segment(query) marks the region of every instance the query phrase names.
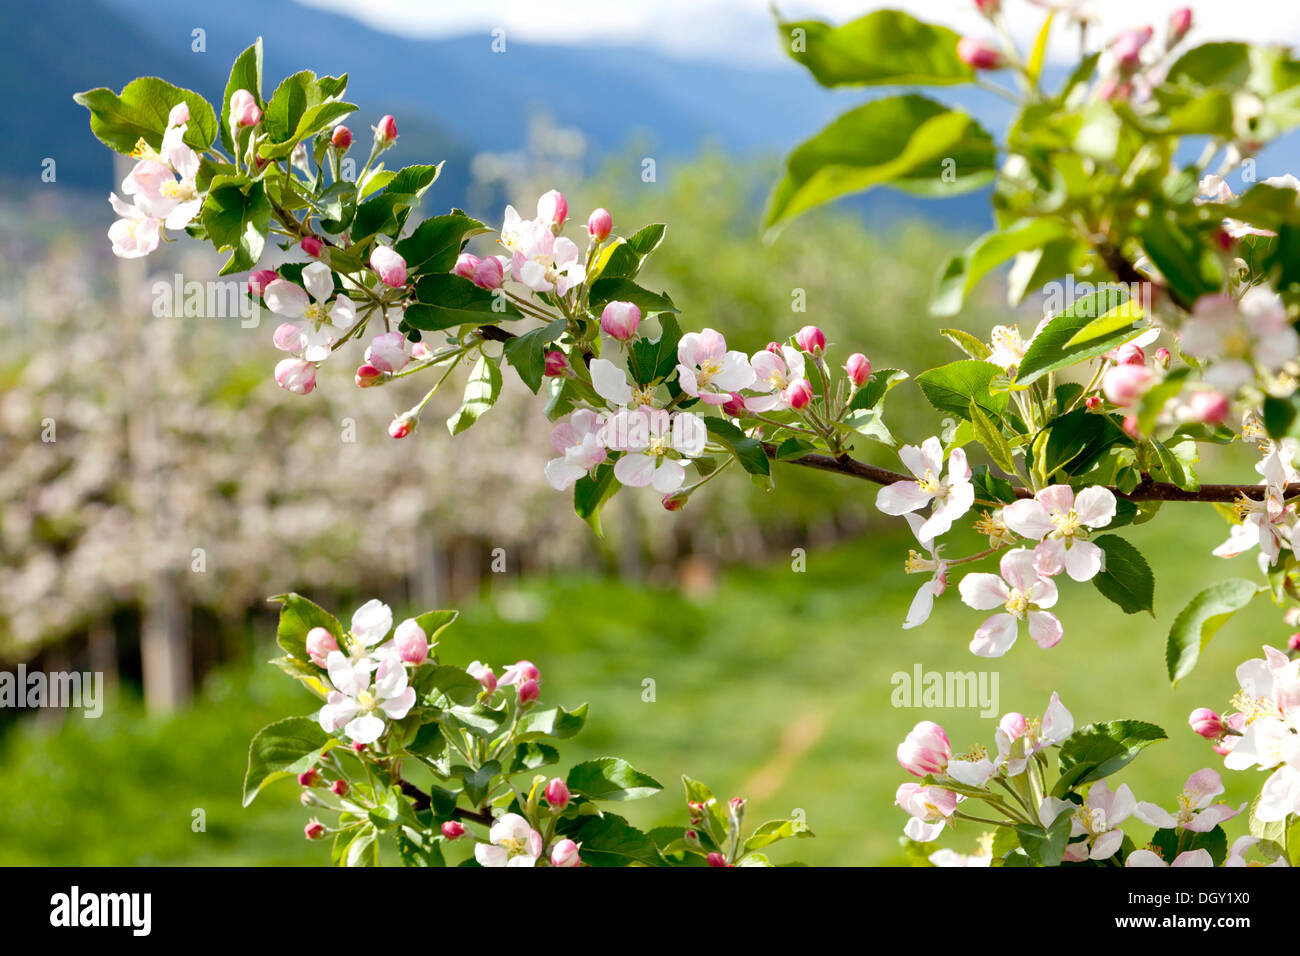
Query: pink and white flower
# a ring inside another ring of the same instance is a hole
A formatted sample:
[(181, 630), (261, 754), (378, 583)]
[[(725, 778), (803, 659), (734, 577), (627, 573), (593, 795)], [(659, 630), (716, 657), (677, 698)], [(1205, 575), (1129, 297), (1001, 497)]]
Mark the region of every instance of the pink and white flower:
[(904, 834), (916, 842), (928, 842), (935, 839), (955, 812), (961, 798), (953, 792), (938, 786), (929, 786), (908, 782), (900, 785), (896, 792), (895, 803), (911, 816), (904, 828)]
[(165, 227), (176, 230), (185, 228), (199, 213), (203, 201), (195, 185), (200, 163), (197, 153), (183, 142), (187, 123), (171, 126), (165, 131), (159, 152), (140, 160), (122, 182), (121, 188), (147, 216), (163, 220)]
[(1168, 863), (1159, 855), (1151, 850), (1139, 849), (1129, 854), (1125, 861), (1125, 867), (1213, 867), (1213, 860), (1209, 852), (1204, 849), (1187, 850), (1177, 855), (1172, 864)]
[(511, 266), (512, 277), (537, 293), (554, 291), (561, 296), (585, 280), (585, 270), (577, 245), (567, 237), (557, 237), (546, 224), (536, 220), (519, 222)]
[(371, 341), (364, 354), (366, 362), (380, 371), (390, 373), (398, 372), (410, 362), (411, 355), (408, 350), (411, 344), (401, 332), (391, 331), (376, 335)]
[(1183, 790), (1177, 799), (1177, 812), (1171, 813), (1150, 802), (1138, 802), (1132, 814), (1149, 825), (1163, 829), (1182, 829), (1193, 832), (1207, 832), (1241, 812), (1245, 805), (1235, 809), (1226, 804), (1213, 804), (1213, 799), (1225, 791), (1219, 774), (1212, 769), (1206, 768), (1192, 774), (1188, 779)]
[(755, 378), (749, 389), (763, 394), (745, 399), (745, 408), (754, 412), (782, 411), (790, 408), (790, 388), (805, 379), (806, 362), (803, 352), (784, 344), (777, 350), (764, 350), (754, 354), (750, 365)]
[(109, 202), (119, 217), (110, 227), (108, 231), (113, 253), (120, 258), (137, 258), (147, 255), (156, 250), (161, 241), (163, 221), (147, 214), (136, 205), (127, 203), (111, 192)]
[(1085, 540), (1090, 531), (1108, 525), (1116, 513), (1116, 501), (1112, 492), (1103, 486), (1090, 486), (1076, 496), (1070, 485), (1053, 485), (1039, 491), (1033, 499), (1022, 499), (1006, 506), (1002, 512), (1003, 523), (1015, 533), (1039, 543), (1034, 549), (1035, 566), (1040, 573), (1051, 576), (1065, 570), (1074, 581), (1090, 581), (1104, 567), (1104, 554), (1096, 544)]
[(931, 613), (935, 599), (945, 591), (947, 586), (947, 562), (939, 557), (940, 546), (936, 546), (933, 540), (924, 540), (920, 534), (925, 520), (913, 513), (904, 516), (921, 546), (927, 549), (929, 556), (925, 557), (911, 549), (905, 563), (905, 573), (930, 573), (931, 577), (921, 585), (910, 604), (903, 628), (911, 629), (925, 622)]
[(918, 777), (943, 774), (952, 755), (949, 739), (941, 726), (931, 721), (921, 721), (907, 734), (903, 742), (898, 745), (896, 752), (897, 760), (903, 769)]
[(1261, 500), (1242, 497), (1234, 504), (1240, 523), (1232, 526), (1228, 539), (1211, 552), (1216, 556), (1228, 558), (1236, 556), (1257, 545), (1261, 552), (1261, 561), (1271, 565), (1275, 564), (1283, 547), (1291, 548), (1296, 517), (1293, 506), (1286, 503), (1285, 496), (1288, 476), (1287, 467), (1276, 444), (1260, 464), (1264, 475), (1263, 485), (1266, 492)]
[(885, 514), (900, 515), (916, 511), (928, 504), (934, 503), (929, 516), (917, 532), (917, 538), (923, 542), (933, 540), (948, 531), (955, 520), (967, 512), (973, 504), (975, 492), (970, 480), (971, 472), (965, 453), (961, 448), (953, 449), (947, 459), (947, 478), (940, 478), (944, 463), (942, 446), (938, 437), (929, 437), (920, 446), (904, 445), (898, 454), (915, 479), (895, 482), (881, 489), (876, 498), (876, 506)]
[(331, 302), (334, 291), (333, 277), (329, 266), (322, 262), (313, 262), (304, 268), (302, 274), (304, 288), (284, 279), (277, 279), (268, 284), (264, 291), (264, 300), (272, 312), (291, 320), (280, 325), (275, 331), (274, 342), (277, 348), (296, 353), (309, 362), (321, 362), (331, 355), (330, 346), (350, 328), (356, 319), (356, 306), (346, 295), (340, 295)]
[(1208, 384), (1229, 394), (1255, 381), (1257, 368), (1273, 374), (1300, 355), (1300, 337), (1292, 326), (1284, 304), (1276, 293), (1261, 285), (1247, 289), (1238, 302), (1225, 295), (1206, 295), (1196, 300), (1191, 317), (1182, 325), (1181, 338), (1183, 351), (1199, 360), (1211, 363), (1203, 376)]
[(276, 366), (273, 373), (275, 380), (280, 387), (294, 394), (306, 395), (314, 390), (317, 369), (315, 364), (304, 359), (295, 357), (281, 360)]
[(478, 843), (475, 847), (475, 858), (480, 865), (486, 867), (534, 867), (543, 850), (543, 841), (541, 835), (531, 827), (525, 818), (516, 813), (506, 813), (495, 821), (489, 831), (489, 843)]
[(639, 408), (623, 408), (604, 424), (603, 437), (606, 448), (624, 453), (614, 465), (614, 476), (623, 484), (630, 487), (652, 486), (663, 495), (677, 491), (685, 481), (686, 471), (681, 461), (669, 455), (674, 452), (685, 457), (697, 456), (704, 447), (706, 432), (704, 421), (690, 412), (670, 412), (644, 405)]
[(545, 467), (545, 476), (555, 490), (567, 490), (577, 481), (606, 459), (607, 453), (602, 437), (605, 420), (604, 416), (588, 409), (578, 409), (567, 419), (556, 424), (551, 433), (551, 442), (559, 457), (550, 460)]
[(686, 333), (681, 338), (678, 345), (678, 370), (680, 386), (687, 395), (698, 398), (708, 404), (721, 406), (731, 399), (731, 393), (750, 387), (755, 381), (755, 374), (746, 355), (739, 351), (728, 351), (724, 337), (714, 330), (706, 328), (701, 332)]
[(1121, 847), (1125, 835), (1119, 825), (1133, 813), (1137, 804), (1127, 784), (1121, 784), (1116, 791), (1111, 791), (1104, 779), (1092, 784), (1082, 807), (1071, 802), (1050, 796), (1044, 798), (1039, 809), (1039, 818), (1043, 828), (1049, 828), (1063, 810), (1071, 813), (1071, 837), (1086, 836), (1084, 840), (1068, 844), (1063, 859), (1078, 862), (1089, 859), (1102, 860), (1112, 857)]
[(994, 762), (996, 768), (1005, 770), (1008, 776), (1017, 776), (1024, 771), (1028, 760), (1045, 747), (1058, 745), (1072, 735), (1074, 730), (1074, 720), (1072, 715), (1064, 706), (1057, 693), (1053, 692), (1048, 706), (1041, 719), (1027, 720), (1021, 714), (1014, 712), (1004, 715), (995, 734), (999, 754)]
[(369, 661), (353, 662), (340, 651), (333, 651), (327, 657), (327, 671), (334, 690), (329, 693), (326, 704), (319, 713), (318, 720), (323, 729), (332, 733), (341, 729), (354, 743), (369, 744), (377, 740), (386, 729), (385, 717), (392, 720), (402, 720), (414, 705), (416, 699), (415, 690), (408, 685), (407, 673), (402, 661), (394, 656), (383, 660), (375, 671), (373, 688), (370, 681)]
[(1055, 606), (1058, 596), (1056, 585), (1036, 569), (1033, 553), (1024, 547), (1005, 553), (1000, 562), (1001, 576), (990, 573), (968, 573), (959, 584), (959, 592), (964, 603), (977, 610), (990, 610), (1001, 607), (1005, 610), (988, 618), (975, 633), (969, 648), (977, 656), (994, 657), (1004, 655), (1017, 640), (1019, 622), (1027, 619), (1030, 635), (1040, 647), (1049, 648), (1059, 642), (1063, 634), (1060, 620), (1047, 609)]

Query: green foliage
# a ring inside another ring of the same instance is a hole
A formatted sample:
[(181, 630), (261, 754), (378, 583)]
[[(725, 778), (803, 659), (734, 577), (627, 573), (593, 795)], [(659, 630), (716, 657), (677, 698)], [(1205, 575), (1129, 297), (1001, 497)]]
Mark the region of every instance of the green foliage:
[(1175, 684), (1194, 669), (1204, 648), (1228, 619), (1247, 605), (1263, 589), (1248, 580), (1234, 578), (1216, 584), (1198, 593), (1178, 615), (1169, 631), (1166, 648), (1166, 663), (1170, 681)]

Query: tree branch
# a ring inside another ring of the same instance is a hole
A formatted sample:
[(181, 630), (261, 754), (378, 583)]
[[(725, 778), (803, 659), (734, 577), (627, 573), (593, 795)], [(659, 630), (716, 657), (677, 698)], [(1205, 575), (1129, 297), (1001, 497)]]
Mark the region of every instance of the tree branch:
[[(1125, 492), (1113, 486), (1105, 486), (1117, 497), (1136, 502), (1147, 501), (1185, 501), (1230, 503), (1242, 498), (1262, 500), (1266, 491), (1265, 486), (1254, 484), (1244, 485), (1206, 484), (1193, 491), (1185, 490), (1173, 484), (1156, 482), (1146, 475), (1132, 492)], [(818, 470), (838, 473), (881, 485), (913, 480), (912, 476), (877, 467), (857, 460), (845, 455), (838, 457), (813, 453), (794, 459), (785, 459), (788, 463)], [(1018, 486), (1013, 488), (1017, 498), (1031, 498), (1034, 494), (1032, 489)], [(776, 459), (777, 445), (765, 441), (761, 446), (769, 458)], [(1300, 494), (1300, 483), (1293, 483), (1285, 487), (1285, 496), (1289, 498)]]
[[(402, 792), (413, 800), (413, 808), (416, 812), (430, 808), (432, 803), (430, 795), (425, 793), (405, 779), (401, 779), (398, 784)], [(458, 819), (476, 822), (485, 826), (491, 826), (494, 820), (489, 810), (473, 810), (457, 807), (453, 811), (453, 815)]]

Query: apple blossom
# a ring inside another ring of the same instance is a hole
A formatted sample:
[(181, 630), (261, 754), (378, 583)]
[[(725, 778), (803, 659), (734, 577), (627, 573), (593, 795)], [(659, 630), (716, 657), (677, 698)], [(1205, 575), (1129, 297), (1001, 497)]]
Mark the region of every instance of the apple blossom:
[(552, 779), (545, 788), (545, 797), (549, 806), (556, 810), (562, 810), (570, 801), (570, 792), (564, 780), (558, 777)]
[(1280, 297), (1265, 287), (1257, 286), (1248, 289), (1237, 302), (1231, 296), (1215, 294), (1201, 296), (1194, 304), (1191, 317), (1183, 323), (1180, 335), (1183, 350), (1192, 357), (1210, 364), (1202, 377), (1213, 388), (1232, 394), (1255, 379), (1255, 367), (1274, 373), (1300, 354), (1300, 337), (1292, 326)]
[(107, 234), (111, 241), (113, 254), (121, 258), (137, 258), (147, 255), (156, 250), (161, 240), (162, 220), (148, 215), (136, 205), (124, 202), (114, 193), (110, 193), (110, 204), (119, 217), (110, 227)]
[(1127, 343), (1117, 348), (1113, 354), (1114, 360), (1117, 365), (1145, 365), (1146, 357), (1142, 347), (1134, 343)]
[(549, 292), (553, 290), (562, 297), (585, 280), (585, 269), (577, 245), (568, 238), (556, 235), (548, 225), (537, 220), (521, 221), (517, 227), (517, 237), (510, 266), (512, 278), (536, 292)]
[(330, 653), (339, 649), (336, 638), (330, 631), (323, 627), (316, 626), (310, 629), (305, 637), (305, 648), (312, 661), (321, 667), (325, 667)]
[(804, 380), (806, 364), (803, 353), (789, 346), (771, 343), (767, 349), (754, 354), (751, 360), (751, 368), (754, 374), (754, 382), (747, 388), (763, 394), (745, 399), (745, 408), (754, 412), (782, 411), (790, 407), (789, 399), (791, 387)]
[(204, 202), (196, 184), (200, 161), (197, 153), (183, 142), (186, 124), (167, 128), (157, 159), (149, 158), (140, 160), (123, 181), (121, 187), (123, 194), (134, 197), (134, 203), (148, 216), (162, 220), (166, 228), (177, 230), (184, 228), (197, 217)]
[(375, 142), (380, 149), (386, 148), (394, 143), (398, 135), (395, 119), (392, 115), (384, 115), (373, 129)]
[(489, 290), (493, 290), (501, 288), (504, 282), (505, 271), (509, 261), (504, 256), (489, 256), (479, 260), (470, 278), (476, 286)]
[(492, 824), (489, 833), (489, 843), (478, 843), (475, 847), (475, 858), (480, 865), (486, 867), (534, 867), (543, 850), (542, 836), (532, 828), (524, 817), (515, 813), (505, 813)]
[(353, 136), (351, 131), (346, 125), (340, 125), (335, 128), (331, 134), (330, 141), (332, 147), (342, 153), (347, 151), (353, 143)]
[(635, 336), (641, 320), (641, 310), (632, 302), (610, 301), (603, 309), (600, 321), (601, 329), (612, 338), (621, 342), (626, 342)]
[(1187, 850), (1177, 855), (1172, 864), (1167, 863), (1159, 854), (1147, 849), (1140, 849), (1132, 852), (1125, 858), (1125, 867), (1213, 867), (1213, 859), (1208, 850), (1202, 849)]
[(540, 689), (538, 681), (529, 679), (519, 683), (517, 689), (517, 697), (519, 705), (526, 705), (534, 703), (540, 697)]
[(1296, 517), (1293, 506), (1285, 501), (1287, 481), (1286, 466), (1276, 446), (1263, 459), (1264, 480), (1260, 483), (1265, 487), (1264, 497), (1260, 500), (1243, 497), (1236, 502), (1235, 510), (1240, 522), (1230, 529), (1229, 538), (1212, 551), (1215, 556), (1231, 558), (1258, 544), (1263, 559), (1270, 565), (1275, 564), (1283, 547), (1290, 548)]
[(473, 661), (466, 669), (469, 674), (477, 680), (485, 689), (486, 693), (490, 694), (495, 691), (498, 685), (497, 677), (491, 668), (479, 661)]
[(558, 841), (552, 846), (550, 860), (552, 866), (564, 868), (578, 866), (581, 862), (579, 851), (579, 845), (572, 840), (566, 838)]
[(556, 424), (551, 433), (551, 444), (560, 457), (550, 460), (544, 469), (547, 480), (555, 490), (566, 490), (595, 467), (606, 460), (607, 452), (601, 436), (606, 420), (599, 414), (587, 409), (577, 409), (566, 419)]
[(914, 783), (904, 783), (899, 786), (896, 792), (895, 803), (911, 816), (904, 828), (905, 835), (918, 842), (929, 842), (935, 839), (955, 812), (960, 798), (954, 792), (938, 786), (930, 786)]
[(941, 726), (930, 721), (923, 721), (916, 724), (896, 750), (897, 760), (903, 769), (918, 777), (943, 773), (952, 754), (948, 737)]
[(1136, 403), (1155, 381), (1156, 375), (1151, 369), (1143, 365), (1121, 364), (1108, 369), (1102, 379), (1102, 391), (1108, 401), (1117, 406), (1125, 408)]
[(469, 253), (461, 253), (458, 257), (452, 270), (452, 273), (463, 278), (472, 280), (476, 268), (480, 261), (479, 257)]
[(521, 660), (512, 665), (508, 666), (503, 673), (500, 683), (503, 687), (527, 681), (540, 681), (540, 670), (531, 661)]
[(371, 267), (379, 276), (382, 282), (391, 287), (397, 288), (405, 285), (407, 274), (407, 266), (404, 258), (390, 247), (382, 245), (376, 245), (371, 254), (369, 262)]
[(998, 49), (983, 41), (972, 37), (964, 37), (957, 43), (957, 56), (966, 64), (977, 70), (993, 70), (1000, 69), (1006, 65), (1005, 56)]
[(964, 450), (955, 447), (947, 459), (947, 478), (940, 478), (944, 463), (942, 446), (938, 437), (929, 437), (920, 446), (904, 445), (899, 452), (899, 457), (916, 479), (895, 482), (882, 488), (877, 494), (876, 507), (889, 515), (901, 515), (915, 511), (933, 502), (932, 512), (916, 533), (921, 542), (933, 540), (950, 530), (953, 522), (969, 510), (974, 501), (974, 488), (970, 482), (971, 473)]
[(1207, 768), (1190, 775), (1177, 801), (1178, 811), (1172, 814), (1151, 802), (1138, 802), (1133, 812), (1134, 816), (1146, 823), (1160, 829), (1183, 829), (1193, 832), (1207, 832), (1241, 812), (1244, 806), (1234, 809), (1225, 804), (1212, 804), (1213, 798), (1225, 792), (1219, 773)]
[(1040, 543), (1033, 550), (1035, 566), (1040, 573), (1050, 576), (1065, 570), (1072, 579), (1081, 582), (1089, 581), (1104, 568), (1104, 554), (1098, 545), (1084, 539), (1090, 531), (1108, 525), (1116, 513), (1116, 501), (1112, 491), (1098, 484), (1084, 489), (1076, 496), (1070, 485), (1052, 485), (1039, 491), (1033, 499), (1022, 499), (1004, 507), (1002, 513), (1006, 526), (1017, 534)]
[(806, 379), (799, 379), (791, 384), (781, 396), (791, 409), (798, 411), (808, 407), (811, 403), (814, 395), (811, 383)]
[(1000, 607), (1005, 610), (988, 618), (975, 633), (970, 645), (972, 653), (986, 658), (1004, 655), (1016, 641), (1018, 634), (1018, 622), (1027, 618), (1030, 635), (1041, 648), (1049, 648), (1058, 643), (1062, 636), (1061, 622), (1048, 609), (1055, 605), (1058, 596), (1055, 584), (1036, 570), (1033, 552), (1021, 547), (1005, 553), (1000, 562), (1001, 576), (989, 573), (968, 573), (959, 584), (959, 592), (964, 603), (977, 610), (989, 610)]
[(920, 537), (924, 521), (919, 515), (909, 514), (904, 516), (920, 544), (928, 550), (929, 558), (924, 557), (913, 550), (909, 551), (905, 564), (905, 573), (930, 573), (931, 577), (919, 587), (910, 605), (902, 628), (909, 629), (918, 626), (928, 620), (933, 607), (934, 600), (943, 593), (947, 586), (947, 562), (938, 557), (939, 549), (932, 540), (928, 541)]
[(557, 231), (562, 227), (567, 218), (568, 212), (568, 207), (566, 199), (559, 191), (552, 189), (541, 196), (537, 203), (537, 220)]
[(992, 865), (992, 857), (991, 852), (984, 852), (972, 854), (964, 854), (945, 848), (931, 853), (927, 858), (933, 866), (946, 868), (953, 867), (988, 867)]
[(419, 665), (428, 657), (429, 649), (428, 637), (415, 619), (407, 619), (397, 626), (394, 632), (394, 644), (399, 657), (403, 662), (414, 665)]
[(1222, 424), (1227, 420), (1230, 410), (1230, 404), (1228, 398), (1220, 392), (1203, 390), (1197, 390), (1191, 395), (1187, 402), (1188, 410), (1192, 420), (1216, 426)]
[(755, 381), (755, 374), (746, 355), (739, 351), (728, 351), (724, 337), (714, 330), (707, 328), (699, 332), (683, 334), (678, 343), (678, 370), (680, 387), (688, 396), (697, 397), (707, 404), (720, 406), (730, 399), (731, 393), (750, 387)]
[(334, 298), (334, 279), (329, 266), (322, 262), (313, 262), (302, 270), (303, 287), (284, 279), (278, 279), (268, 284), (263, 293), (267, 307), (274, 313), (291, 320), (283, 323), (275, 330), (273, 339), (276, 348), (294, 353), (309, 362), (322, 362), (330, 356), (333, 344), (352, 327), (357, 315), (355, 305), (350, 298), (341, 294)]
[(307, 395), (315, 388), (316, 367), (312, 362), (299, 358), (286, 358), (277, 363), (273, 373), (278, 386), (294, 394)]
[(368, 659), (354, 663), (339, 650), (328, 655), (327, 670), (334, 689), (328, 694), (327, 703), (319, 710), (318, 721), (323, 729), (331, 733), (341, 730), (355, 743), (370, 744), (377, 740), (386, 729), (385, 719), (401, 720), (415, 704), (415, 690), (409, 686), (406, 670), (401, 661), (393, 657), (385, 658), (374, 672), (374, 683), (371, 687)]
[(245, 89), (238, 89), (231, 94), (229, 105), (229, 113), (230, 121), (234, 126), (243, 128), (257, 125), (261, 121), (262, 113), (252, 93)]
[(1285, 857), (1279, 854), (1272, 862), (1266, 864), (1248, 862), (1244, 855), (1250, 848), (1260, 842), (1260, 838), (1252, 835), (1244, 835), (1234, 841), (1223, 864), (1224, 867), (1243, 867), (1252, 866), (1285, 867), (1289, 866)]
[(1003, 717), (995, 734), (999, 754), (994, 761), (995, 768), (1004, 769), (1008, 776), (1017, 776), (1025, 770), (1028, 759), (1047, 747), (1062, 744), (1074, 731), (1074, 717), (1061, 701), (1057, 692), (1053, 692), (1046, 710), (1041, 719), (1027, 720), (1019, 713), (1011, 712)]
[(1104, 860), (1114, 856), (1123, 843), (1124, 833), (1118, 826), (1133, 813), (1137, 805), (1132, 793), (1127, 784), (1122, 784), (1112, 793), (1104, 779), (1093, 783), (1082, 806), (1077, 806), (1069, 801), (1050, 796), (1044, 798), (1039, 809), (1039, 821), (1046, 830), (1064, 812), (1071, 812), (1071, 837), (1085, 836), (1085, 840), (1068, 843), (1063, 858), (1076, 862), (1089, 859)]
[(466, 830), (464, 826), (460, 822), (452, 820), (443, 822), (440, 828), (441, 832), (446, 839), (451, 840), (457, 839), (465, 834)]
[(822, 330), (815, 326), (809, 325), (801, 328), (794, 337), (796, 344), (805, 352), (818, 356), (824, 352), (826, 344), (826, 339)]
[(612, 233), (612, 216), (608, 210), (602, 207), (593, 211), (589, 217), (587, 227), (590, 238), (597, 242), (602, 242)]
[(411, 357), (407, 350), (410, 344), (401, 332), (393, 331), (376, 335), (371, 341), (364, 354), (368, 364), (383, 372), (392, 373), (399, 371), (409, 363)]
[(870, 379), (872, 369), (870, 361), (863, 353), (853, 353), (847, 359), (844, 366), (846, 373), (854, 386), (859, 388), (867, 384)]
[(625, 453), (614, 464), (614, 476), (624, 485), (631, 487), (651, 486), (663, 495), (677, 491), (685, 481), (686, 471), (681, 461), (668, 455), (673, 452), (689, 457), (699, 454), (705, 443), (706, 427), (704, 421), (691, 412), (670, 412), (644, 406), (638, 409), (625, 408), (613, 415), (605, 424), (603, 431), (605, 445), (611, 450)]
[(1207, 708), (1197, 708), (1190, 713), (1189, 724), (1195, 733), (1207, 739), (1215, 740), (1223, 736), (1225, 726), (1219, 714)]

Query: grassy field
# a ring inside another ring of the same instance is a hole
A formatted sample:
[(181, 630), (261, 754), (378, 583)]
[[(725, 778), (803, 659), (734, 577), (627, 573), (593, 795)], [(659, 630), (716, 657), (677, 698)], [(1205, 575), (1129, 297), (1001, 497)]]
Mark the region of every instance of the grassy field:
[[(1171, 734), (1120, 774), (1139, 796), (1168, 807), (1191, 771), (1222, 763), (1185, 725), (1195, 706), (1221, 707), (1235, 689), (1234, 665), (1287, 636), (1272, 605), (1263, 598), (1228, 625), (1209, 647), (1197, 672), (1173, 690), (1164, 675), (1164, 634), (1191, 593), (1226, 576), (1252, 574), (1248, 556), (1226, 563), (1208, 555), (1224, 526), (1187, 505), (1170, 504), (1158, 522), (1124, 531), (1151, 559), (1157, 575), (1156, 617), (1124, 615), (1089, 586), (1062, 580), (1063, 643), (1043, 652), (1024, 635), (1006, 657), (990, 662), (970, 656), (966, 643), (984, 616), (961, 605), (953, 586), (926, 626), (905, 633), (899, 626), (918, 580), (899, 573), (908, 542), (882, 522), (878, 537), (808, 555), (803, 573), (784, 563), (724, 570), (711, 588), (661, 589), (566, 576), (489, 594), (463, 608), (461, 621), (446, 633), (441, 656), (449, 662), (534, 660), (543, 671), (543, 701), (570, 706), (590, 701), (589, 729), (566, 752), (566, 763), (614, 752), (666, 784), (664, 794), (626, 807), (635, 823), (654, 825), (683, 820), (678, 776), (684, 772), (707, 781), (719, 796), (747, 795), (753, 822), (802, 810), (817, 837), (774, 852), (774, 859), (845, 865), (900, 862), (898, 839), (905, 816), (890, 804), (904, 773), (894, 763), (894, 747), (916, 720), (934, 718), (946, 727), (957, 751), (992, 741), (993, 722), (971, 709), (924, 712), (891, 706), (891, 675), (919, 664), (926, 670), (990, 671), (999, 674), (999, 709), (1040, 715), (1053, 689), (1060, 689), (1078, 724), (1128, 716), (1159, 723)], [(246, 741), (261, 724), (282, 715), (311, 712), (313, 700), (268, 666), (224, 671), (208, 682), (194, 708), (169, 719), (146, 719), (135, 700), (121, 700), (96, 721), (73, 717), (58, 729), (23, 724), (0, 740), (5, 797), (0, 803), (0, 864), (319, 864), (328, 852), (300, 837), (306, 815), (287, 781), (270, 787), (250, 810), (238, 807)], [(1246, 800), (1261, 782), (1254, 774), (1224, 774), (1233, 803)], [(191, 828), (197, 809), (205, 811), (206, 831)], [(654, 702), (642, 700), (646, 679), (654, 680)], [(1228, 824), (1230, 838), (1246, 830), (1243, 820)], [(953, 845), (973, 843), (973, 831)]]

